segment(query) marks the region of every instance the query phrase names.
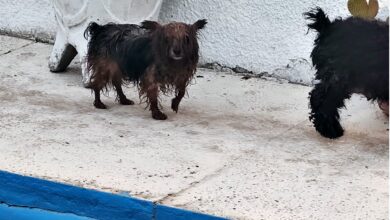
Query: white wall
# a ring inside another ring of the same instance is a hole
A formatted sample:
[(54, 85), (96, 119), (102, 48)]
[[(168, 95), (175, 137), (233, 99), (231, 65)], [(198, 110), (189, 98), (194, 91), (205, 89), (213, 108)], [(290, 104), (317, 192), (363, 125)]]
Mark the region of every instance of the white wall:
[(56, 26), (54, 14), (50, 0), (0, 0), (0, 31), (17, 35), (31, 37), (36, 37), (44, 40), (53, 39), (55, 34)]
[(202, 55), (204, 62), (217, 62), (224, 65), (233, 67), (237, 65), (258, 73), (265, 71), (296, 82), (310, 83), (313, 74), (310, 65), (303, 60), (309, 60), (309, 55), (313, 45), (314, 34), (306, 35), (307, 31), (306, 22), (301, 14), (316, 6), (321, 6), (333, 18), (337, 16), (345, 17), (349, 15), (347, 8), (347, 0), (338, 1), (322, 0), (270, 0), (203, 0), (199, 1), (189, 0), (171, 0), (164, 3), (160, 16), (163, 21), (175, 20), (194, 21), (199, 18), (205, 18), (209, 19), (209, 25), (202, 37)]
[[(178, 21), (193, 22), (201, 18), (207, 18), (209, 22), (206, 30), (201, 34), (201, 45), (202, 63), (216, 62), (224, 66), (233, 67), (237, 65), (257, 73), (266, 72), (295, 82), (310, 83), (314, 72), (305, 60), (309, 60), (309, 56), (312, 46), (314, 34), (307, 34), (306, 22), (303, 18), (302, 13), (315, 6), (321, 6), (333, 18), (337, 16), (345, 17), (349, 14), (346, 7), (347, 0), (338, 1), (322, 0), (303, 0), (297, 1), (275, 0), (192, 0), (166, 0), (163, 4), (160, 19), (164, 22), (174, 20)], [(51, 8), (50, 0), (0, 0), (0, 30), (28, 36), (33, 36), (42, 39), (48, 39), (53, 38), (55, 31), (55, 23), (54, 14)], [(381, 9), (379, 17), (388, 17), (388, 9), (386, 7)], [(382, 7), (388, 4), (386, 0), (381, 0)]]

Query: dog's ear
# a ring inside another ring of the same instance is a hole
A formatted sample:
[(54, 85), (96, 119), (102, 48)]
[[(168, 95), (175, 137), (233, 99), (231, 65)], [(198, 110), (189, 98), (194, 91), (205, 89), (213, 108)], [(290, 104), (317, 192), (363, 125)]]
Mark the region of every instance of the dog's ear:
[(161, 27), (162, 26), (158, 23), (159, 22), (146, 20), (141, 23), (141, 28), (143, 28), (149, 30), (154, 31)]
[(196, 30), (194, 31), (197, 31), (204, 28), (207, 23), (207, 20), (206, 19), (202, 19), (197, 21), (191, 26)]

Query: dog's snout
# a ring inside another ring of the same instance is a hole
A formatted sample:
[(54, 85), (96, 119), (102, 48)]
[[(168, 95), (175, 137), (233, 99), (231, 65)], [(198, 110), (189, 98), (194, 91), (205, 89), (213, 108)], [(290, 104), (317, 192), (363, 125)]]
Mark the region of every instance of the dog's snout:
[(183, 52), (181, 48), (179, 47), (172, 47), (170, 51), (170, 55), (172, 59), (177, 60), (179, 60), (183, 58)]
[(181, 55), (181, 49), (179, 48), (174, 48), (173, 51), (174, 55), (179, 56)]

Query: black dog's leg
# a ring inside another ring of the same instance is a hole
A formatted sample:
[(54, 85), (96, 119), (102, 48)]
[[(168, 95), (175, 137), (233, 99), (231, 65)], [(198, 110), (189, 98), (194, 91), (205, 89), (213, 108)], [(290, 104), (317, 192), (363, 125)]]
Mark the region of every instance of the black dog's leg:
[(342, 127), (339, 122), (339, 114), (338, 109), (344, 106), (344, 100), (350, 98), (350, 94), (349, 94), (344, 86), (338, 84), (332, 83), (320, 83), (314, 86), (316, 87), (310, 92), (310, 101), (311, 111), (310, 118), (318, 132), (325, 137), (333, 139), (343, 136), (344, 131)]
[(173, 99), (172, 100), (171, 106), (172, 110), (176, 112), (177, 114), (179, 107), (179, 105), (181, 101), (185, 94), (186, 88), (186, 84), (184, 83), (177, 86), (177, 93), (175, 98)]
[(134, 105), (134, 102), (131, 100), (127, 99), (127, 98), (123, 92), (121, 83), (121, 79), (115, 79), (114, 81), (113, 79), (113, 84), (116, 90), (118, 98), (120, 104), (125, 105)]
[(94, 89), (95, 98), (94, 102), (94, 106), (99, 109), (107, 109), (106, 105), (102, 103), (102, 102), (100, 98), (100, 89)]

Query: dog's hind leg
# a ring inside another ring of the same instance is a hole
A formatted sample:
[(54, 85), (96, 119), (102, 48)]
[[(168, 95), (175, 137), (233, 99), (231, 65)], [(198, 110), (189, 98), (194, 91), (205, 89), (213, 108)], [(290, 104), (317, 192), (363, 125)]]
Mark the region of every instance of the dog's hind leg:
[(182, 83), (177, 86), (177, 89), (176, 96), (173, 100), (172, 98), (171, 109), (177, 113), (179, 108), (179, 105), (181, 101), (185, 94), (186, 90), (186, 83)]
[(339, 114), (338, 109), (344, 106), (344, 100), (350, 98), (348, 91), (344, 86), (339, 84), (326, 82), (322, 82), (317, 84), (310, 94), (310, 108), (311, 106), (310, 120), (313, 122), (316, 129), (319, 133), (325, 137), (333, 139), (343, 136), (344, 131), (342, 127), (339, 122)]
[(107, 71), (107, 62), (103, 59), (97, 58), (89, 61), (91, 66), (90, 67), (92, 71), (92, 72), (89, 83), (88, 84), (88, 88), (91, 88), (94, 92), (95, 98), (94, 103), (93, 103), (96, 108), (101, 109), (107, 109), (106, 105), (102, 103), (101, 99), (100, 98), (100, 91), (106, 86), (109, 81), (109, 71)]
[(95, 98), (94, 102), (94, 106), (99, 109), (107, 109), (106, 105), (103, 103), (102, 102), (100, 98), (100, 89), (94, 89)]
[(127, 99), (127, 98), (124, 93), (122, 89), (122, 80), (120, 76), (119, 74), (119, 76), (114, 78), (112, 82), (116, 90), (118, 99), (120, 104), (125, 105), (134, 105), (134, 102), (131, 100)]

